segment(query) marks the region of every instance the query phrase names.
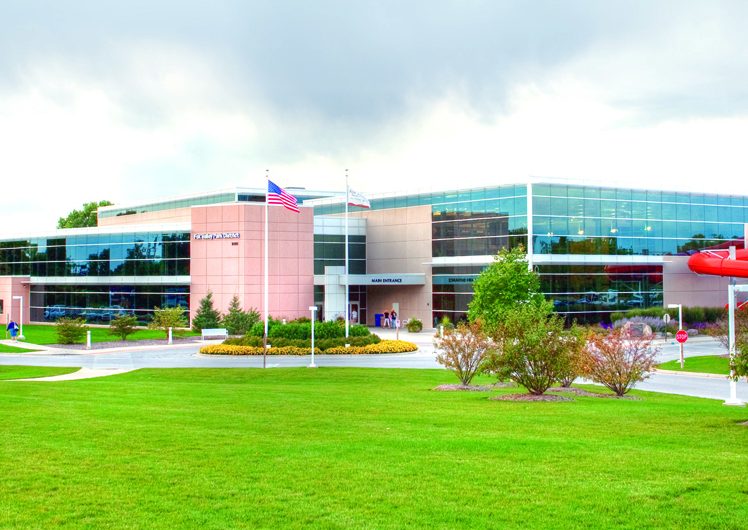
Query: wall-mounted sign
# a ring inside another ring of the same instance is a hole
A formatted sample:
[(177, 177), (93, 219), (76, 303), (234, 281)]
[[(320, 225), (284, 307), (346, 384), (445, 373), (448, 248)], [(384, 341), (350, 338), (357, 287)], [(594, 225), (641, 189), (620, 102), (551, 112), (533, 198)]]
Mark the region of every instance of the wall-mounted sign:
[[(379, 274), (357, 275), (350, 275), (349, 280), (350, 285), (425, 285), (425, 275), (421, 273), (404, 273), (402, 274)], [(341, 284), (345, 284), (345, 276), (341, 274), (340, 279)]]
[(432, 283), (436, 285), (455, 284), (472, 284), (477, 276), (433, 276)]
[(198, 240), (205, 240), (228, 239), (240, 239), (240, 232), (225, 232), (223, 233), (205, 233), (203, 234), (197, 233), (193, 235), (193, 239)]

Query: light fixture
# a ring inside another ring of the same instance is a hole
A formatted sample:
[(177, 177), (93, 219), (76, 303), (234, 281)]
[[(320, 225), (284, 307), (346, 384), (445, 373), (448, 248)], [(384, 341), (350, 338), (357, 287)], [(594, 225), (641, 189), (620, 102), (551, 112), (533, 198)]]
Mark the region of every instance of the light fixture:
[(645, 231), (652, 231), (652, 226), (648, 226), (650, 225), (646, 226), (645, 227)]
[(618, 232), (618, 229), (615, 227), (611, 227), (610, 232), (614, 234)]
[(577, 231), (578, 235), (584, 235), (584, 230), (581, 228)]

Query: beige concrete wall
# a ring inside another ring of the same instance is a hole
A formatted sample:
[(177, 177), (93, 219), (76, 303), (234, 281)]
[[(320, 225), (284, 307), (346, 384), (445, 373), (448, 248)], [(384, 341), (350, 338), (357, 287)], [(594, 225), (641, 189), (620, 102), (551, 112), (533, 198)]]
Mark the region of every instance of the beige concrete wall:
[(663, 268), (663, 305), (679, 303), (691, 307), (720, 307), (727, 304), (727, 287), (730, 279), (724, 277), (704, 275), (697, 275), (688, 268), (688, 256), (666, 256)]
[(388, 273), (424, 273), (427, 279), (424, 286), (367, 286), (367, 325), (374, 325), (374, 314), (390, 310), (395, 302), (400, 304), (400, 318), (404, 320), (413, 317), (420, 319), (426, 328), (432, 328), (431, 267), (431, 221), (432, 216), (430, 205), (405, 208), (359, 212), (350, 215), (366, 217), (367, 221), (367, 274)]
[(28, 323), (30, 319), (30, 312), (29, 308), (30, 302), (30, 278), (17, 276), (0, 276), (0, 298), (3, 302), (3, 311), (0, 315), (0, 322), (3, 326), (0, 337), (4, 337), (5, 326), (9, 321), (11, 315), (14, 320), (19, 323), (20, 307), (20, 300), (13, 300), (13, 296), (23, 296), (24, 311), (23, 322)]
[(154, 224), (163, 223), (190, 222), (191, 218), (191, 208), (188, 207), (165, 210), (110, 217), (98, 217), (98, 226), (114, 226), (138, 224)]
[[(262, 314), (264, 305), (263, 288), (264, 205), (252, 203), (198, 207), (192, 207), (191, 262), (191, 288), (190, 309), (193, 316), (202, 298), (209, 292), (213, 292), (214, 308), (226, 313), (232, 297), (237, 294), (244, 309), (256, 308)], [(303, 207), (298, 215), (279, 206), (270, 206), (269, 211), (269, 310), (272, 317), (291, 319), (308, 315), (308, 307), (313, 305), (313, 209)], [(195, 240), (194, 233), (219, 233), (239, 231), (240, 239)]]

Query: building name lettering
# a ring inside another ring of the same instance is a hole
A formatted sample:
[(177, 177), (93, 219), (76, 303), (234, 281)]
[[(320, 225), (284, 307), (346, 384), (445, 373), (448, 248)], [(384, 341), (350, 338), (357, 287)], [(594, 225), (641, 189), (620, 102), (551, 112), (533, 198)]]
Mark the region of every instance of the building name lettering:
[(402, 283), (402, 278), (372, 278), (371, 281), (373, 283)]
[(196, 240), (205, 240), (228, 239), (240, 239), (240, 232), (225, 232), (223, 233), (209, 233), (201, 234), (197, 233), (192, 236)]

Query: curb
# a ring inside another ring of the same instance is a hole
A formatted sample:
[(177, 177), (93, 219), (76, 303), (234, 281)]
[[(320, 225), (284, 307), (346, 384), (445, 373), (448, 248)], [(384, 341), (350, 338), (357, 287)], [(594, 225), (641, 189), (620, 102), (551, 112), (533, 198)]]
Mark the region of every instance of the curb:
[(687, 376), (703, 378), (714, 379), (728, 379), (728, 375), (696, 372), (692, 372), (678, 371), (669, 370), (655, 369), (654, 372), (660, 374), (668, 375)]

